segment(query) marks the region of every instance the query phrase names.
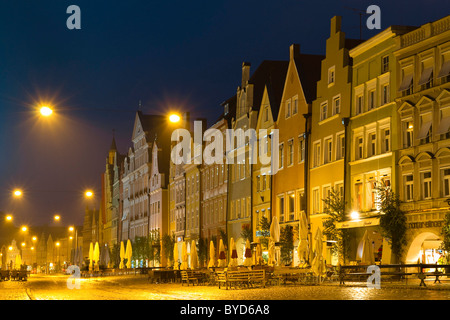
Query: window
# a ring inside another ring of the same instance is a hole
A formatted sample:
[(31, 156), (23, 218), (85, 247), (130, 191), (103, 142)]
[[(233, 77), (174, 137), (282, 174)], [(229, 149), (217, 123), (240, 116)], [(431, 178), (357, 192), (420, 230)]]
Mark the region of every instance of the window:
[(335, 80), (335, 66), (328, 68), (328, 84), (329, 86), (334, 84)]
[(314, 144), (314, 152), (313, 154), (314, 160), (313, 164), (315, 168), (316, 167), (320, 165), (321, 147), (320, 142), (318, 142)]
[(442, 174), (442, 197), (449, 197), (450, 195), (450, 168), (446, 168), (446, 169), (441, 170)]
[(320, 207), (320, 202), (319, 189), (314, 189), (312, 193), (312, 198), (313, 196), (312, 203), (312, 209), (313, 213), (319, 213), (320, 210), (319, 205)]
[(386, 84), (382, 86), (381, 91), (381, 105), (383, 105), (389, 103), (389, 86), (390, 85)]
[(421, 76), (419, 80), (418, 85), (422, 86), (422, 90), (430, 88), (433, 86), (433, 68), (434, 62), (432, 58), (430, 58), (425, 60), (421, 62), (422, 71)]
[(283, 143), (279, 145), (279, 167), (280, 169), (283, 168), (284, 164), (284, 145)]
[(363, 157), (363, 137), (357, 137), (356, 140), (355, 158), (357, 160), (362, 159)]
[(368, 110), (371, 110), (375, 108), (375, 90), (371, 90), (370, 92), (369, 90), (368, 97)]
[(289, 208), (288, 206), (289, 214), (289, 221), (291, 221), (295, 220), (295, 194), (293, 193), (288, 195), (289, 203)]
[(338, 147), (337, 145), (336, 155), (336, 160), (343, 159), (345, 155), (345, 136), (344, 134), (340, 134), (337, 139)]
[(421, 126), (417, 138), (421, 140), (421, 143), (428, 143), (431, 141), (432, 121), (432, 115), (431, 113), (427, 113), (420, 116), (420, 124)]
[(264, 120), (266, 123), (269, 119), (269, 109), (270, 108), (266, 107), (264, 113), (265, 111), (264, 115), (265, 114)]
[(362, 209), (363, 193), (363, 186), (362, 182), (358, 181), (354, 186), (354, 203), (355, 209), (359, 211), (360, 210)]
[(286, 104), (285, 117), (288, 118), (291, 116), (291, 101), (290, 99), (286, 101)]
[(382, 129), (383, 139), (382, 149), (384, 153), (389, 152), (390, 150), (390, 129), (388, 128), (386, 129)]
[(399, 87), (399, 91), (401, 91), (403, 96), (409, 95), (412, 94), (413, 82), (413, 66), (409, 66), (402, 69), (402, 81)]
[(257, 192), (261, 191), (260, 186), (260, 179), (261, 181), (260, 177), (261, 178), (259, 174), (256, 178), (256, 183), (255, 181), (256, 185), (256, 190)]
[(299, 162), (303, 162), (305, 159), (305, 142), (303, 137), (299, 137)]
[(333, 115), (339, 114), (340, 112), (340, 96), (333, 99)]
[[(329, 198), (331, 194), (331, 187), (329, 186), (325, 186), (327, 187), (323, 187), (323, 200), (325, 200)], [(324, 211), (326, 211), (330, 208), (329, 207), (324, 201), (323, 203), (324, 207)]]
[(322, 121), (326, 119), (328, 114), (328, 104), (329, 103), (325, 102), (321, 104), (320, 113), (320, 121)]
[(358, 95), (356, 98), (356, 113), (357, 115), (362, 113), (363, 112), (364, 102), (363, 95)]
[(425, 172), (421, 173), (422, 185), (422, 198), (425, 199), (430, 199), (432, 195), (431, 194), (431, 172), (429, 171), (427, 172)]
[(375, 133), (371, 133), (367, 136), (369, 137), (368, 142), (368, 156), (372, 156), (376, 155), (376, 135)]
[(279, 212), (280, 222), (284, 222), (284, 209), (285, 205), (284, 202), (284, 196), (279, 196), (278, 199), (278, 208)]
[(306, 207), (306, 202), (304, 201), (306, 201), (305, 197), (304, 192), (300, 192), (298, 197), (299, 201), (299, 211), (304, 211)]
[(440, 110), (440, 121), (437, 133), (444, 136), (441, 138), (450, 138), (450, 107), (446, 106), (448, 107), (442, 108)]
[(290, 139), (288, 142), (288, 166), (289, 166), (293, 165), (294, 157), (294, 146), (293, 139)]
[(332, 158), (332, 139), (330, 138), (328, 139), (326, 139), (324, 143), (324, 163), (328, 163), (331, 162)]
[(294, 98), (293, 103), (293, 107), (292, 114), (294, 115), (298, 113), (298, 98)]
[(414, 188), (413, 183), (414, 181), (412, 173), (404, 176), (404, 200), (407, 201), (412, 201), (413, 199), (413, 186)]
[(385, 56), (383, 57), (382, 58), (382, 68), (381, 73), (385, 73), (389, 71), (389, 56)]
[(408, 148), (412, 146), (413, 144), (413, 136), (414, 130), (413, 132), (414, 127), (413, 122), (412, 120), (402, 121), (403, 129), (403, 146), (404, 148)]

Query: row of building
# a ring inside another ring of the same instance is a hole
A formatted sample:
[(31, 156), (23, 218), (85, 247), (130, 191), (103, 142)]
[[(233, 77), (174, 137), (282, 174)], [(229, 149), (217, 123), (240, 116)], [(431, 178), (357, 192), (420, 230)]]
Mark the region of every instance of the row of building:
[[(310, 234), (322, 228), (327, 210), (324, 200), (336, 189), (344, 198), (348, 220), (339, 224), (337, 228), (348, 228), (350, 235), (350, 260), (358, 261), (361, 257), (363, 235), (367, 232), (376, 260), (386, 263), (392, 262), (389, 246), (378, 228), (382, 212), (378, 211), (376, 186), (381, 183), (389, 187), (400, 197), (402, 209), (407, 212), (407, 246), (402, 261), (407, 262), (435, 262), (439, 256), (444, 215), (449, 212), (450, 186), (450, 16), (417, 27), (405, 26), (391, 26), (367, 40), (347, 39), (341, 28), (341, 17), (337, 16), (331, 19), (325, 55), (303, 54), (297, 44), (290, 45), (287, 61), (264, 61), (251, 73), (251, 63), (243, 62), (241, 83), (231, 97), (220, 105), (224, 112), (211, 127), (203, 126), (204, 141), (202, 149), (219, 137), (210, 128), (219, 129), (225, 139), (227, 129), (278, 130), (278, 171), (274, 175), (262, 163), (249, 163), (249, 143), (236, 147), (232, 152), (246, 155), (241, 162), (232, 164), (222, 163), (203, 163), (175, 164), (170, 159), (174, 126), (165, 116), (136, 113), (131, 146), (125, 155), (119, 152), (113, 139), (106, 162), (106, 169), (102, 177), (102, 200), (97, 214), (87, 211), (83, 236), (86, 243), (96, 240), (109, 246), (138, 237), (171, 235), (177, 242), (219, 239), (226, 235), (226, 242), (233, 238), (236, 244), (239, 264), (243, 261), (246, 231), (254, 243), (261, 235), (259, 226), (262, 216), (271, 221), (276, 215), (282, 229), (287, 226), (298, 227), (301, 213), (307, 214)], [(330, 242), (323, 241), (324, 259), (330, 264), (337, 264), (337, 257), (333, 255)], [(191, 131), (191, 122), (186, 112), (181, 126)], [(171, 264), (163, 252), (160, 265)], [(266, 137), (258, 137), (259, 141), (271, 141)], [(294, 249), (299, 238), (294, 235)], [(299, 263), (294, 253), (293, 264)]]

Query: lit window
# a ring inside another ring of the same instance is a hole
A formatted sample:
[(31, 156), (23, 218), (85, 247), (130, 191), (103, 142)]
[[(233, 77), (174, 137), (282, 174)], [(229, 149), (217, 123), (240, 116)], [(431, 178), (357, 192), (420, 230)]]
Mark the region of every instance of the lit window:
[(328, 115), (328, 104), (329, 103), (325, 102), (321, 104), (320, 113), (320, 120), (322, 121), (326, 119)]
[(421, 174), (422, 182), (422, 198), (425, 199), (430, 199), (432, 195), (431, 194), (431, 172), (424, 172)]
[(414, 181), (412, 173), (404, 176), (404, 192), (405, 190), (404, 199), (406, 201), (412, 201), (413, 199), (414, 193), (413, 195), (414, 187), (413, 185)]

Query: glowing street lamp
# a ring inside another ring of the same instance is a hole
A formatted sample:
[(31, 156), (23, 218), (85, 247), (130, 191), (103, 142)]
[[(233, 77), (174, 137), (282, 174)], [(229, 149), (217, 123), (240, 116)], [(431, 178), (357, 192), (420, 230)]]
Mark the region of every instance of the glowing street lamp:
[(93, 195), (93, 191), (89, 190), (88, 189), (85, 193), (85, 195), (88, 199), (89, 198), (93, 197), (94, 193)]
[(177, 113), (173, 113), (169, 115), (169, 121), (173, 123), (178, 123), (181, 119), (180, 115), (176, 114)]
[(21, 229), (21, 231), (25, 232), (29, 229), (25, 226), (22, 226)]
[(54, 220), (56, 221), (60, 221), (60, 216), (58, 215), (54, 215)]
[(22, 191), (19, 189), (15, 189), (13, 192), (14, 197), (21, 197), (22, 195)]
[(13, 216), (11, 215), (7, 215), (5, 218), (6, 221), (11, 222), (13, 220)]
[(46, 106), (42, 106), (40, 109), (40, 112), (42, 116), (47, 117), (51, 116), (53, 112), (53, 111), (50, 107)]

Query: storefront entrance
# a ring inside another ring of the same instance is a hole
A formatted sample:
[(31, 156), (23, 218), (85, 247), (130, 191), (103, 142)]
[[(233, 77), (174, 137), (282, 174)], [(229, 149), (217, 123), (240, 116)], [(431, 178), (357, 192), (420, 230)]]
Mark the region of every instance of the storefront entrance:
[(430, 232), (423, 232), (416, 236), (411, 243), (408, 249), (405, 261), (407, 263), (418, 263), (433, 264), (437, 263), (439, 259), (445, 252), (439, 248), (441, 247), (442, 240), (439, 236), (434, 233)]

